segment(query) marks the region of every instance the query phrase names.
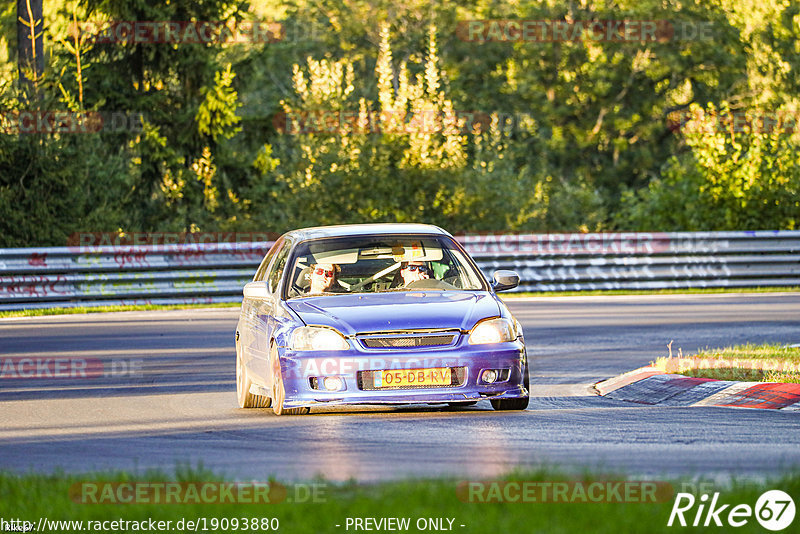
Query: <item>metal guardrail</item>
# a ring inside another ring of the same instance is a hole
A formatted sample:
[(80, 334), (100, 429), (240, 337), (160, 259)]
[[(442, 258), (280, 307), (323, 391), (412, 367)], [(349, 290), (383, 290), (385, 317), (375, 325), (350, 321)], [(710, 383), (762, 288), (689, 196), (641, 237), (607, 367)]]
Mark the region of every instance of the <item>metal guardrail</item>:
[(461, 240), (486, 274), (498, 269), (516, 270), (520, 275), (521, 283), (517, 291), (575, 291), (629, 289), (716, 288), (800, 286), (800, 231), (747, 231), (741, 232), (570, 234), (537, 234), (498, 236), (466, 236)]
[[(800, 286), (800, 231), (760, 231), (750, 232), (555, 234), (468, 235), (458, 237), (488, 277), (496, 269), (511, 269), (520, 273), (521, 283), (517, 291), (578, 291), (604, 289), (723, 288), (781, 286)], [(87, 246), (40, 248), (0, 249), (0, 310), (124, 304), (167, 304), (233, 302), (240, 300), (243, 285), (249, 281), (272, 242), (256, 242), (130, 246)]]
[(0, 310), (130, 304), (175, 304), (233, 302), (241, 299), (243, 285), (250, 280), (272, 242), (243, 242), (239, 243), (214, 243), (120, 246), (87, 246), (36, 248), (0, 249)]

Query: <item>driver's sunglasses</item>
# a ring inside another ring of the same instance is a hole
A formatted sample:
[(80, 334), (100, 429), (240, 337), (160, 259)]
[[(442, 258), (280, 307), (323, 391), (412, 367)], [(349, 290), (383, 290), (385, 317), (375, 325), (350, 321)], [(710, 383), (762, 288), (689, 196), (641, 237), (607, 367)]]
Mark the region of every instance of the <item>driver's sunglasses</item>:
[(421, 273), (425, 273), (429, 270), (426, 266), (422, 265), (408, 265), (404, 267), (404, 268), (410, 271), (418, 271)]
[(334, 276), (334, 272), (333, 270), (329, 271), (318, 267), (313, 272), (314, 274), (319, 275), (323, 275), (326, 277), (332, 277)]

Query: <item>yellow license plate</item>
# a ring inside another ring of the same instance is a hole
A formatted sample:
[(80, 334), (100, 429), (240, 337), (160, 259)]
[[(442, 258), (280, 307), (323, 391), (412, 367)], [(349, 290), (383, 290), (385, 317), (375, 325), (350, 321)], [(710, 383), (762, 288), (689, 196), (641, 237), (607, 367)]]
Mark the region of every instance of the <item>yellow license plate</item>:
[(374, 372), (373, 377), (373, 386), (376, 388), (389, 388), (415, 386), (447, 386), (451, 385), (451, 368), (427, 368), (421, 369), (383, 370)]

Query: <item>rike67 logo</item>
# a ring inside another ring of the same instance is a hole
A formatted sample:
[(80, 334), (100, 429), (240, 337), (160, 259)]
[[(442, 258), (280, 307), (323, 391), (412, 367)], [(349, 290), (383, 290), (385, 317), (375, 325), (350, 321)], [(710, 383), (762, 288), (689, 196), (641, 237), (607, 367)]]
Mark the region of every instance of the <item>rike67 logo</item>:
[(747, 504), (723, 504), (719, 502), (720, 492), (715, 492), (709, 501), (709, 495), (704, 493), (697, 500), (692, 493), (678, 493), (668, 520), (667, 526), (673, 526), (676, 520), (678, 525), (686, 527), (690, 520), (692, 526), (716, 526), (721, 527), (725, 524), (732, 527), (742, 527), (754, 517), (763, 528), (773, 531), (781, 531), (788, 527), (794, 520), (796, 511), (795, 504), (791, 496), (780, 490), (771, 490), (762, 494), (756, 502), (754, 508)]

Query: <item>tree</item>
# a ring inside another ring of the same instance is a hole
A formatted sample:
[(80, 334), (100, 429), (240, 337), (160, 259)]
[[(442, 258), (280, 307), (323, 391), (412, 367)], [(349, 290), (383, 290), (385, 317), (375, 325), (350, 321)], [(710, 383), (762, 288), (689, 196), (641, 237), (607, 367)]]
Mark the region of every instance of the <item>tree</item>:
[[(440, 67), (434, 29), (430, 29), (424, 60), (417, 65), (401, 60), (397, 65), (393, 60), (388, 23), (381, 27), (374, 77), (376, 100), (356, 96), (354, 66), (348, 58), (334, 61), (308, 59), (305, 70), (296, 64), (292, 73), (296, 97), (284, 103), (286, 135), (268, 147), (256, 164), (262, 174), (252, 187), (265, 191), (272, 180), (276, 183), (269, 205), (282, 207), (282, 219), (290, 226), (376, 221), (424, 221), (449, 227), (453, 231), (473, 229), (523, 228), (537, 217), (541, 227), (547, 211), (544, 203), (546, 184), (540, 169), (529, 164), (514, 148), (511, 132), (496, 114), (488, 124), (468, 123), (468, 116), (457, 112), (445, 92), (449, 83)], [(252, 212), (259, 213), (276, 211), (254, 200)], [(517, 131), (513, 135), (525, 136), (525, 132)], [(517, 126), (530, 128), (529, 122)]]
[(720, 111), (710, 104), (705, 111), (694, 105), (690, 118), (680, 125), (690, 152), (671, 158), (667, 163), (660, 179), (652, 181), (647, 189), (627, 192), (620, 217), (626, 226), (644, 230), (670, 231), (794, 229), (800, 227), (800, 163), (796, 160), (800, 147), (800, 132), (795, 114), (784, 111), (774, 112), (767, 110), (738, 115), (725, 106)]

